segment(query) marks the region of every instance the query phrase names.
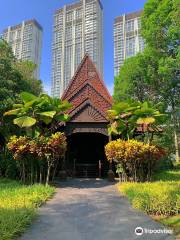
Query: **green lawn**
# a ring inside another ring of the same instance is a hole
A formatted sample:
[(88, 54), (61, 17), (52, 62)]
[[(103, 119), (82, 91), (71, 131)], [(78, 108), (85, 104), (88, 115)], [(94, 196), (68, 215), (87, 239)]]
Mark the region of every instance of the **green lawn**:
[[(176, 234), (180, 235), (180, 214), (178, 215), (166, 217), (168, 216), (164, 216), (158, 218), (160, 219), (157, 219), (159, 221), (165, 225), (166, 225), (173, 228)], [(157, 180), (165, 181), (169, 181), (167, 180), (174, 181), (180, 181), (180, 170), (171, 170), (167, 171), (163, 171), (156, 174), (155, 173), (154, 180), (159, 181)], [(179, 209), (180, 207), (180, 201), (179, 203)], [(154, 219), (156, 220), (156, 218)]]
[(169, 170), (163, 171), (156, 173), (153, 178), (154, 182), (148, 183), (134, 183), (130, 182), (124, 183), (119, 183), (118, 186), (119, 191), (126, 195), (130, 201), (133, 207), (141, 210), (152, 216), (155, 220), (159, 221), (165, 225), (169, 226), (169, 227), (173, 228), (176, 234), (180, 234), (180, 175), (180, 170)]
[(177, 215), (173, 216), (168, 216), (170, 217), (164, 216), (153, 216), (151, 217), (157, 221), (161, 222), (161, 223), (170, 227), (173, 228), (174, 232), (176, 235), (180, 235), (180, 215)]
[(54, 187), (46, 187), (43, 185), (38, 184), (30, 186), (26, 186), (16, 181), (9, 180), (5, 179), (0, 179), (0, 240), (8, 240), (13, 239), (26, 229), (25, 228), (29, 225), (36, 215), (36, 209), (50, 197), (54, 192)]
[(160, 181), (158, 180), (165, 181), (180, 181), (180, 170), (166, 170), (159, 172), (154, 175), (153, 180), (156, 181)]

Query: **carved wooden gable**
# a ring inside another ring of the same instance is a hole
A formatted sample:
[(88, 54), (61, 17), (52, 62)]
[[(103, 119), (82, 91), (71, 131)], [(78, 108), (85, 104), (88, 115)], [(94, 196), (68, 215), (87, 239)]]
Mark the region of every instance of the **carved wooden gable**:
[(71, 117), (70, 122), (108, 122), (107, 115), (107, 110), (111, 108), (112, 103), (112, 99), (106, 87), (97, 70), (95, 66), (88, 55), (85, 56), (77, 70), (74, 76), (70, 82), (61, 99), (71, 102), (73, 106), (69, 113)]

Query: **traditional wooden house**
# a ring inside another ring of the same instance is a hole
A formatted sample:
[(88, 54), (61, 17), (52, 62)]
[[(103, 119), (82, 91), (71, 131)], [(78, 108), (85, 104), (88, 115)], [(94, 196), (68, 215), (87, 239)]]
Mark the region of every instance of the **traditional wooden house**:
[(66, 168), (69, 175), (73, 174), (77, 176), (87, 177), (106, 176), (108, 171), (109, 165), (106, 159), (104, 151), (104, 146), (109, 140), (107, 129), (109, 122), (107, 118), (107, 110), (111, 108), (112, 103), (112, 99), (105, 85), (94, 64), (88, 55), (85, 55), (73, 78), (70, 82), (62, 97), (62, 100), (67, 100), (72, 104), (72, 108), (69, 110), (70, 120), (65, 124), (64, 129), (67, 137), (68, 147), (65, 162)]

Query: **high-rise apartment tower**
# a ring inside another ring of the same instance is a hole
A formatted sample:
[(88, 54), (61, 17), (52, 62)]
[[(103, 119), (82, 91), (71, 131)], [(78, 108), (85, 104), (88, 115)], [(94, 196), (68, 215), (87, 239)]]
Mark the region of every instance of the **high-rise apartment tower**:
[(55, 12), (54, 19), (53, 35), (52, 56), (52, 86), (51, 90), (52, 96), (61, 97), (69, 82), (75, 73), (78, 67), (86, 53), (88, 53), (101, 75), (103, 76), (103, 22), (102, 5), (100, 0), (80, 0), (82, 1), (69, 5), (67, 5), (60, 9)]
[(138, 11), (140, 12), (136, 12), (121, 16), (120, 16), (115, 19), (114, 26), (114, 73), (116, 77), (119, 74), (120, 68), (123, 64), (125, 59), (131, 57), (144, 50), (144, 41), (140, 33), (141, 25), (141, 17), (142, 11)]
[(34, 20), (23, 21), (22, 23), (15, 26), (11, 26), (4, 30), (2, 34), (2, 38), (8, 42), (12, 48), (14, 54), (18, 60), (27, 60), (31, 61), (37, 65), (37, 68), (34, 73), (34, 78), (39, 79), (40, 66), (41, 62), (42, 37), (42, 28), (40, 25), (37, 21), (33, 19)]

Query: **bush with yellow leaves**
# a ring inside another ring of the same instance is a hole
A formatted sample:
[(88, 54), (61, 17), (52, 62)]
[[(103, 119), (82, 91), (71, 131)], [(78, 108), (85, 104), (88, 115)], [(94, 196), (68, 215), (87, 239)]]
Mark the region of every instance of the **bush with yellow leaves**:
[(105, 147), (105, 151), (107, 159), (123, 166), (125, 172), (128, 178), (132, 178), (134, 182), (135, 181), (147, 181), (151, 180), (152, 173), (156, 166), (158, 161), (166, 154), (165, 150), (159, 147), (141, 142), (137, 141), (133, 139), (127, 141), (119, 139), (118, 140), (112, 141), (108, 143)]
[(7, 145), (8, 148), (12, 154), (17, 163), (20, 173), (20, 177), (23, 182), (27, 182), (29, 181), (32, 183), (39, 181), (41, 183), (46, 177), (46, 183), (48, 186), (50, 175), (51, 169), (54, 167), (54, 172), (52, 175), (54, 176), (59, 161), (63, 159), (67, 146), (65, 133), (57, 132), (48, 137), (40, 136), (35, 138), (31, 138), (26, 136), (19, 136), (21, 137), (13, 136), (11, 137)]

